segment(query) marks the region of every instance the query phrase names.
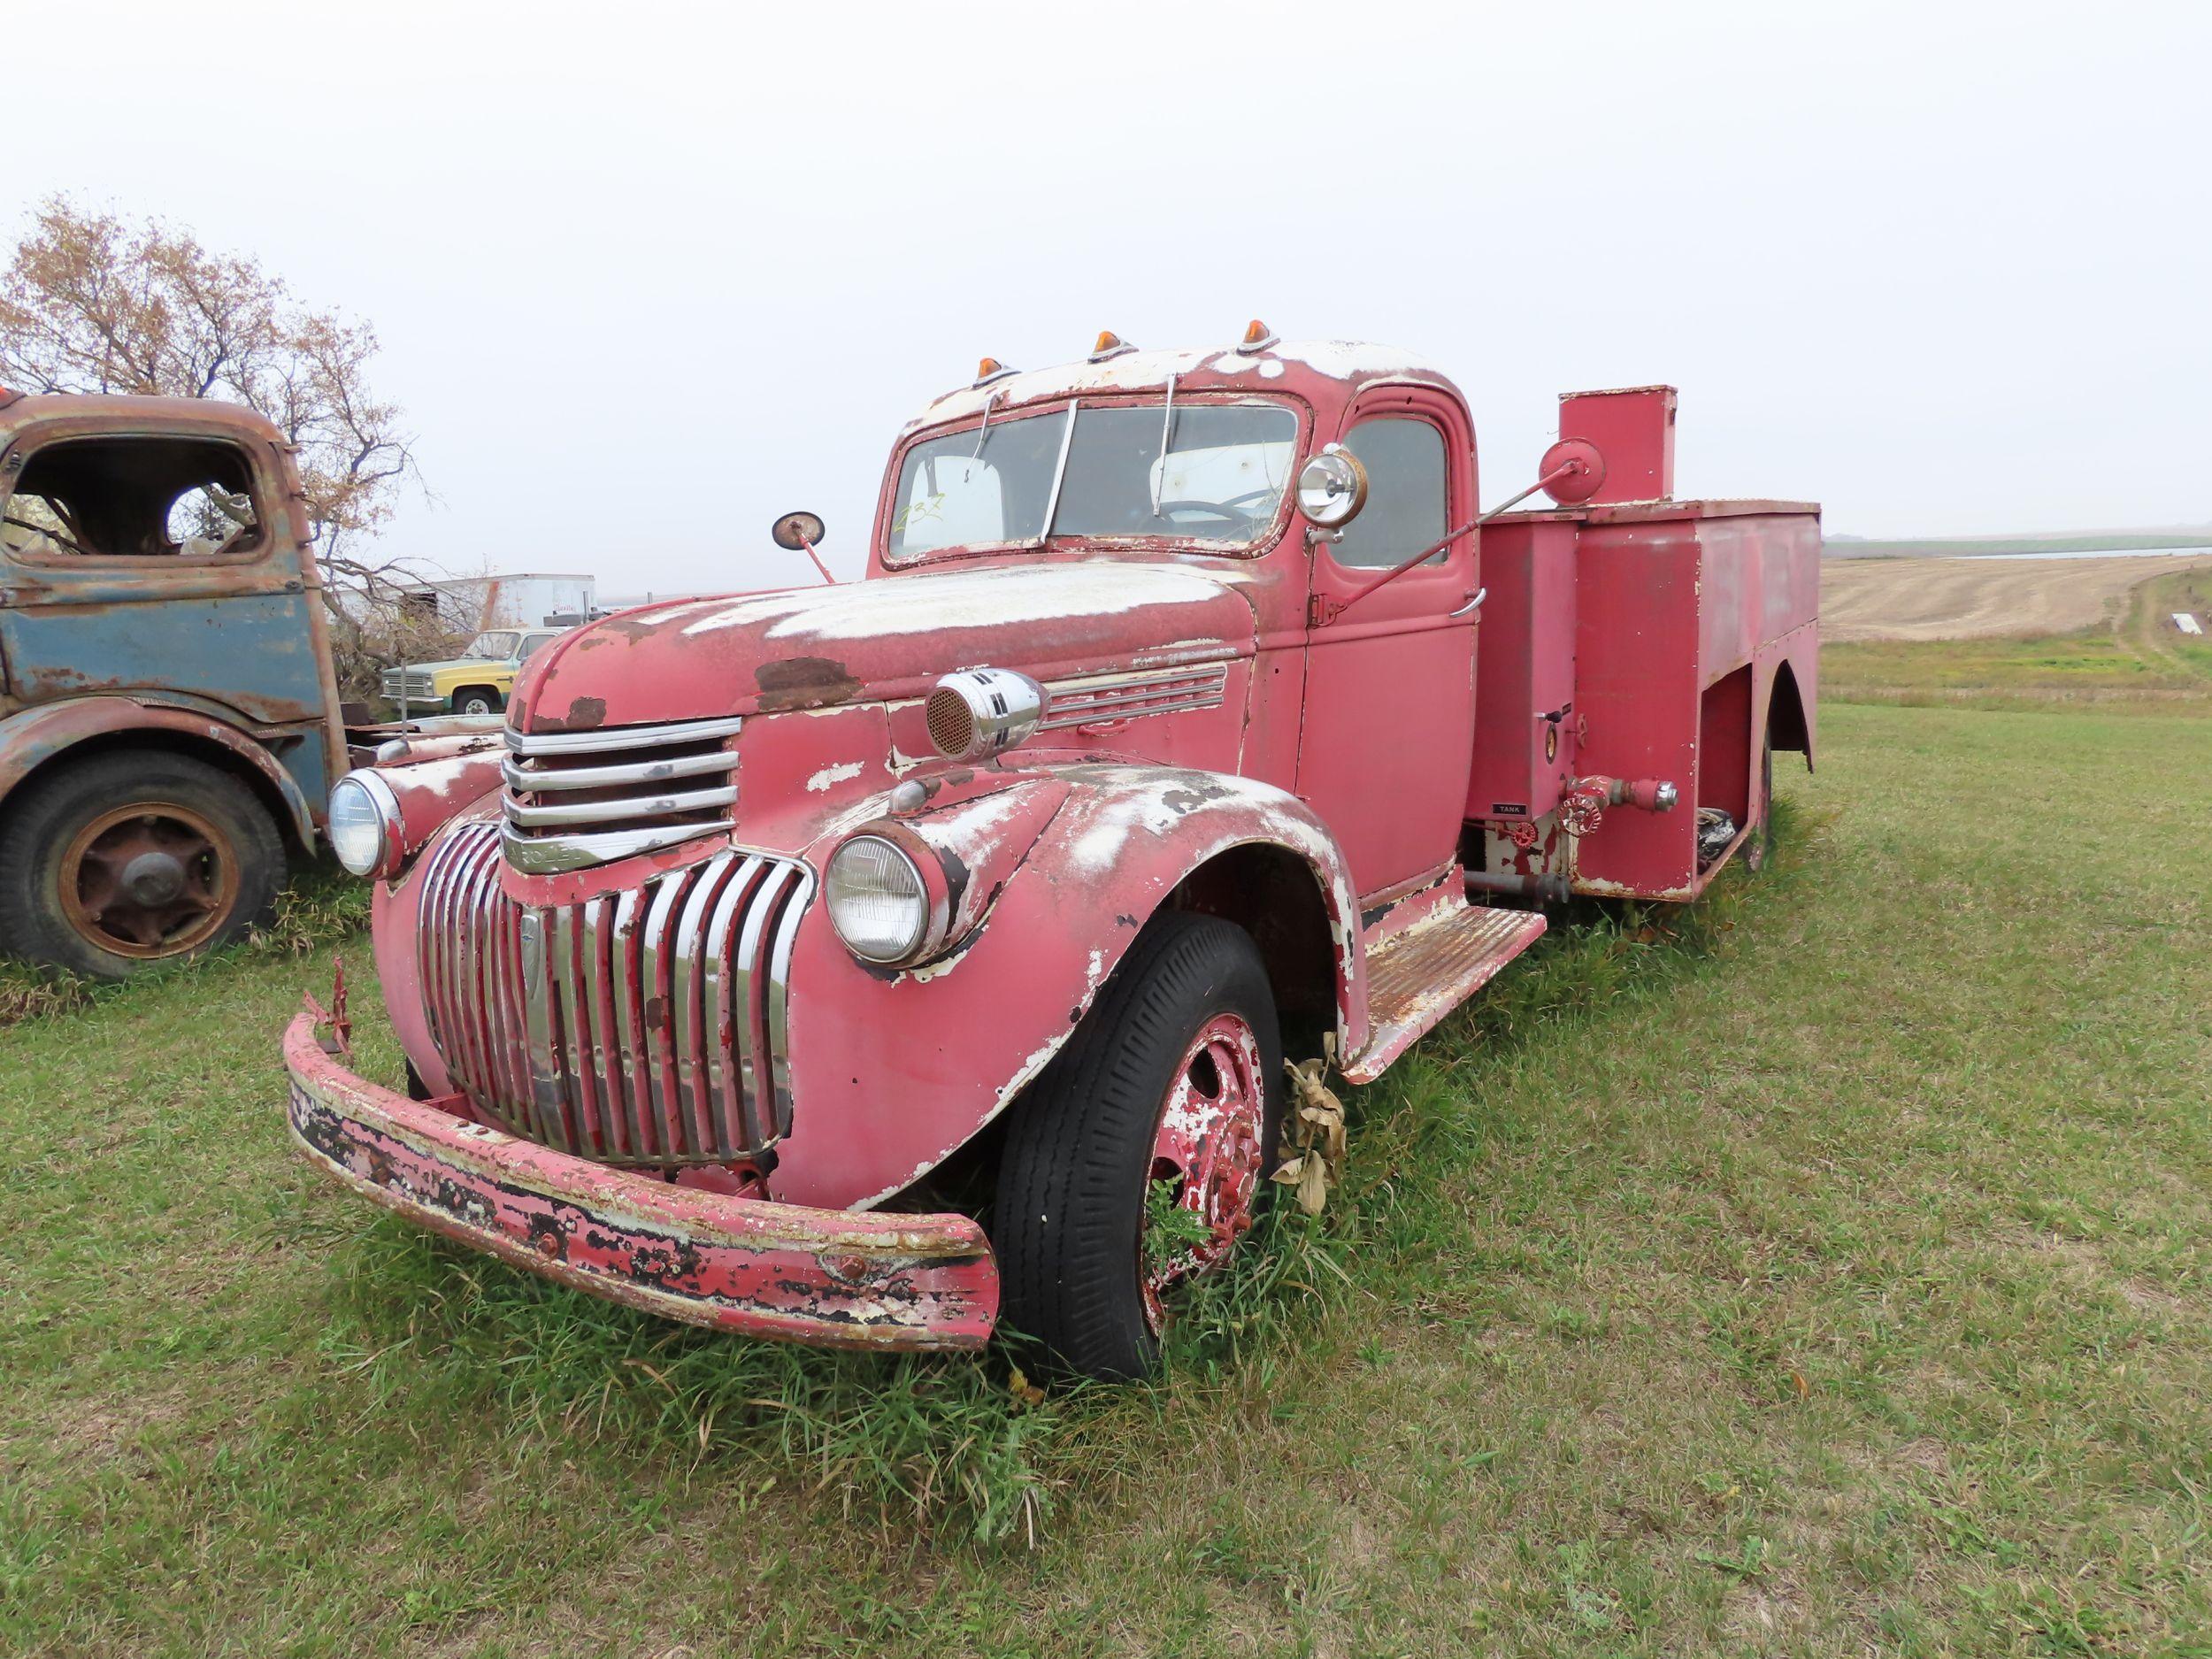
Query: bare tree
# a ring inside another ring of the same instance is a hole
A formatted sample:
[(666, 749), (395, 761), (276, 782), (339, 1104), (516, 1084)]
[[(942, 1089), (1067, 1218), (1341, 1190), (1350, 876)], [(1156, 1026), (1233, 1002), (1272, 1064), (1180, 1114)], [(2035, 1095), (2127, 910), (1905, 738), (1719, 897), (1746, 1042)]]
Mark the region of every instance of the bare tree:
[(372, 391), (366, 371), (379, 347), (371, 326), (296, 303), (282, 282), (250, 258), (211, 253), (190, 234), (150, 219), (130, 225), (114, 215), (85, 211), (58, 195), (35, 209), (0, 282), (0, 383), (39, 392), (148, 394), (222, 399), (246, 404), (273, 422), (295, 446), (317, 554), (326, 577), (342, 687), (373, 695), (374, 665), (366, 658), (423, 628), (419, 615), (399, 598), (414, 576), (403, 559), (375, 555), (373, 534), (390, 518), (405, 487), (420, 482), (400, 410)]

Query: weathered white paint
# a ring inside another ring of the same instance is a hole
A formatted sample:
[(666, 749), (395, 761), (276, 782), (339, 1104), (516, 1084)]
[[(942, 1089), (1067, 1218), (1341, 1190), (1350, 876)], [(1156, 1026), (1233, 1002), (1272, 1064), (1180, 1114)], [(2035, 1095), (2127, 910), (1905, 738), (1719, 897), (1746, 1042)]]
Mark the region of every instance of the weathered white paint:
[(1073, 617), (1118, 614), (1148, 607), (1202, 604), (1217, 599), (1231, 584), (1214, 574), (1179, 565), (1097, 560), (992, 567), (901, 577), (707, 603), (672, 618), (687, 637), (765, 624), (764, 637), (772, 640), (849, 640), (1000, 626)]
[(1400, 348), (1341, 341), (1286, 342), (1259, 354), (1216, 348), (1133, 352), (1100, 363), (1078, 362), (1020, 373), (984, 388), (964, 388), (944, 395), (927, 406), (913, 425), (928, 424), (979, 414), (987, 398), (995, 398), (995, 407), (1002, 411), (1040, 398), (1163, 388), (1171, 373), (1179, 380), (1198, 372), (1230, 379), (1250, 373), (1263, 379), (1279, 379), (1286, 361), (1299, 362), (1340, 380), (1403, 373), (1441, 375), (1440, 370)]
[(1319, 373), (1340, 379), (1412, 373), (1441, 375), (1440, 370), (1410, 352), (1396, 347), (1350, 341), (1308, 341), (1283, 342), (1273, 353), (1279, 359), (1302, 363)]
[(813, 773), (806, 782), (805, 788), (810, 792), (826, 792), (838, 783), (856, 778), (864, 769), (864, 763), (860, 760), (830, 765)]

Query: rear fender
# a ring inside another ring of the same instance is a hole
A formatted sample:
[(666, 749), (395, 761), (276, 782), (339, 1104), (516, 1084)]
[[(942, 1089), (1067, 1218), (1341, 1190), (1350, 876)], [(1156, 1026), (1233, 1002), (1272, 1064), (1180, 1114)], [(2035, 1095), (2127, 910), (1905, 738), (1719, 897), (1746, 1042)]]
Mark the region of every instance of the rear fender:
[[(968, 889), (952, 951), (934, 962), (901, 972), (865, 967), (843, 949), (820, 902), (802, 924), (791, 966), (790, 1046), (795, 1117), (772, 1183), (777, 1197), (796, 1202), (864, 1207), (910, 1186), (994, 1120), (1064, 1045), (1143, 926), (1195, 870), (1234, 848), (1257, 843), (1286, 849), (1310, 870), (1329, 921), (1340, 1052), (1354, 1052), (1366, 1038), (1364, 971), (1353, 888), (1341, 851), (1309, 807), (1284, 791), (1240, 777), (1163, 766), (1082, 764), (1031, 767), (1025, 779), (979, 802), (901, 820), (941, 852), (956, 844)], [(822, 868), (838, 837), (818, 842), (809, 860)]]
[(85, 741), (144, 732), (163, 733), (169, 748), (211, 747), (245, 764), (282, 804), (292, 831), (304, 847), (315, 845), (317, 812), (290, 774), (264, 744), (227, 721), (193, 709), (117, 695), (99, 695), (47, 704), (0, 720), (0, 797), (4, 797), (42, 766)]

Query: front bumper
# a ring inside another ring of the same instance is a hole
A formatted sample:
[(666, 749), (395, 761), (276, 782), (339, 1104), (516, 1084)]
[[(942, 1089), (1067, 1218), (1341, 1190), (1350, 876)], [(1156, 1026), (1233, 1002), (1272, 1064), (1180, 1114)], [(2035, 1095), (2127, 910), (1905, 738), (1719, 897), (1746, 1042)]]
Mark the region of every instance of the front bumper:
[(457, 1118), (356, 1077), (321, 1047), (315, 1015), (303, 1011), (288, 1028), (282, 1048), (290, 1080), (288, 1120), (303, 1155), (343, 1183), (417, 1223), (576, 1288), (672, 1318), (764, 1338), (849, 1349), (979, 1349), (991, 1334), (1000, 1302), (997, 1267), (981, 1228), (966, 1216), (869, 1213), (818, 1210), (708, 1193), (595, 1164)]

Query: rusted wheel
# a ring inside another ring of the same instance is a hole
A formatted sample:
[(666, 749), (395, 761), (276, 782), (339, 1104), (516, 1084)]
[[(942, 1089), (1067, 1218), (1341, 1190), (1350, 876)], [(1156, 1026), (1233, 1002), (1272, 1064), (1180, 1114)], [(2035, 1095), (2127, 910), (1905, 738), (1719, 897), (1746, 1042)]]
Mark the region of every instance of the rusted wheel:
[(1270, 1191), (1268, 1159), (1279, 1133), (1281, 1058), (1277, 1018), (1265, 967), (1249, 935), (1219, 918), (1176, 912), (1155, 919), (1132, 949), (1079, 1027), (1011, 1114), (994, 1210), (993, 1241), (1000, 1260), (1006, 1322), (1044, 1344), (1070, 1370), (1106, 1379), (1151, 1375), (1180, 1288), (1222, 1266), (1253, 1225)]
[(1167, 1302), (1179, 1286), (1219, 1266), (1253, 1223), (1263, 1182), (1267, 1088), (1258, 1035), (1240, 1013), (1217, 1014), (1198, 1033), (1171, 1079), (1154, 1141), (1146, 1214), (1139, 1247), (1147, 1322), (1156, 1337), (1164, 1330)]
[(178, 801), (144, 798), (97, 815), (80, 829), (63, 850), (57, 891), (65, 917), (81, 936), (115, 954), (141, 959), (187, 954), (206, 942), (234, 906), (240, 878), (237, 857), (226, 835), (204, 814)]
[(234, 936), (267, 912), (284, 871), (283, 849), (273, 825), (255, 797), (224, 772), (188, 757), (147, 752), (111, 752), (67, 765), (7, 803), (0, 838), (0, 942), (17, 954), (93, 977), (121, 978), (148, 964), (195, 956)]

